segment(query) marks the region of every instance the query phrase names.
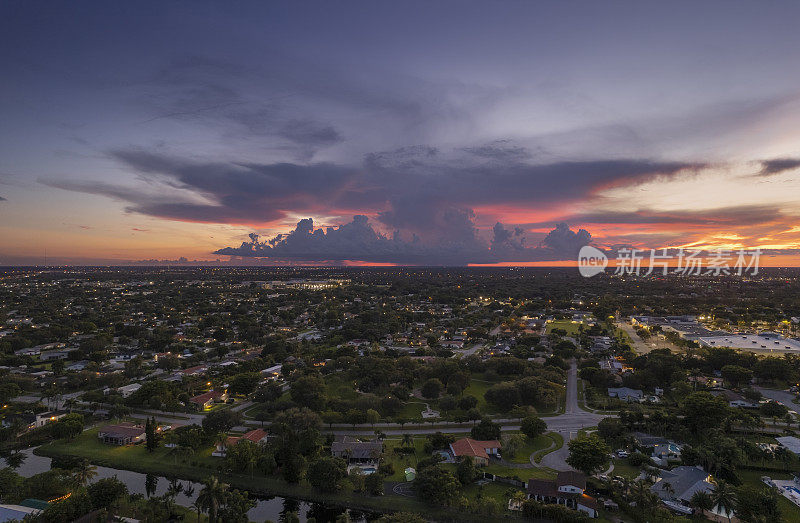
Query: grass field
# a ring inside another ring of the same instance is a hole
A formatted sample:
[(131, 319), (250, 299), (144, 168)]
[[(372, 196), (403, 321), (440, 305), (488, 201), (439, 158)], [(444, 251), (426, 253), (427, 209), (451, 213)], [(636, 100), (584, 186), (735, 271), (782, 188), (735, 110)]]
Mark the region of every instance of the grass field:
[(574, 322), (570, 320), (555, 320), (547, 323), (546, 328), (546, 333), (548, 334), (555, 328), (561, 329), (566, 331), (567, 336), (578, 336), (580, 327), (582, 324), (586, 330), (589, 326), (584, 322)]
[(518, 451), (514, 457), (510, 459), (506, 454), (504, 458), (513, 463), (530, 463), (530, 455), (542, 450), (550, 446), (554, 441), (547, 434), (543, 434), (532, 440), (526, 437), (526, 444)]
[(463, 392), (463, 395), (467, 395), (474, 396), (478, 401), (477, 408), (482, 413), (494, 412), (494, 409), (489, 406), (485, 400), (484, 395), (489, 388), (495, 383), (476, 378), (472, 378), (469, 385)]
[(636, 479), (642, 470), (637, 467), (634, 467), (629, 464), (626, 459), (613, 459), (614, 469), (611, 475), (618, 475), (630, 480)]

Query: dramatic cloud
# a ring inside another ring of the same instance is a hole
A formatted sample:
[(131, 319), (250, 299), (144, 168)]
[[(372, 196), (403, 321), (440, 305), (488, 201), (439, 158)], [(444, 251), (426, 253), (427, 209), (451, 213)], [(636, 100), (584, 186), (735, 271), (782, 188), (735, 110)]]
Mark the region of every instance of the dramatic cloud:
[[(378, 263), (393, 263), (415, 265), (464, 265), (472, 263), (551, 261), (575, 258), (580, 247), (591, 242), (591, 235), (586, 231), (573, 232), (564, 224), (560, 224), (545, 239), (539, 247), (526, 247), (522, 230), (507, 231), (499, 222), (493, 229), (493, 237), (489, 243), (480, 240), (476, 235), (459, 237), (456, 242), (444, 237), (436, 242), (425, 242), (415, 236), (408, 240), (403, 239), (397, 230), (390, 236), (376, 232), (366, 216), (356, 215), (350, 223), (337, 227), (315, 229), (311, 218), (299, 221), (295, 229), (287, 234), (280, 234), (266, 241), (261, 241), (259, 235), (251, 233), (249, 242), (244, 242), (238, 247), (228, 247), (218, 250), (214, 254), (252, 258), (312, 262), (349, 260)], [(463, 224), (463, 216), (455, 219)]]
[[(447, 238), (454, 243), (470, 243), (474, 236), (475, 207), (509, 205), (524, 209), (586, 198), (605, 188), (642, 183), (656, 179), (673, 177), (684, 171), (698, 168), (692, 164), (635, 160), (605, 160), (532, 164), (521, 161), (519, 153), (494, 155), (490, 160), (457, 150), (444, 153), (433, 147), (417, 146), (368, 155), (361, 165), (349, 166), (330, 163), (199, 163), (135, 149), (113, 151), (110, 155), (147, 181), (151, 188), (146, 191), (97, 182), (42, 179), (44, 184), (73, 191), (102, 194), (128, 203), (127, 211), (168, 219), (197, 222), (241, 224), (269, 224), (285, 218), (290, 213), (350, 214), (354, 211), (376, 215), (384, 226), (425, 237)], [(159, 183), (169, 191), (156, 190)]]
[(1, 196), (0, 197), (0, 201), (7, 201), (7, 199)]

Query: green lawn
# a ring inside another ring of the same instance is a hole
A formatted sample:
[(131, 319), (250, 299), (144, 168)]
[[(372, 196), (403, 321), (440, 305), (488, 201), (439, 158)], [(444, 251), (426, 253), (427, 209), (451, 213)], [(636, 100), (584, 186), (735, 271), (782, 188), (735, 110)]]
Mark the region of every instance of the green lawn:
[(626, 459), (613, 459), (614, 469), (611, 475), (618, 475), (631, 480), (635, 479), (639, 475), (641, 471), (639, 468), (631, 466)]
[(532, 440), (526, 437), (526, 443), (516, 454), (513, 458), (509, 459), (509, 457), (504, 455), (507, 460), (514, 463), (530, 463), (530, 455), (542, 450), (550, 446), (554, 442), (548, 435), (544, 434)]
[(555, 328), (561, 329), (566, 331), (567, 336), (573, 337), (578, 335), (580, 331), (579, 329), (582, 324), (584, 329), (588, 329), (588, 324), (581, 322), (574, 322), (570, 320), (553, 320), (555, 321), (548, 322), (546, 326), (546, 333), (548, 334)]
[(413, 402), (406, 402), (395, 418), (399, 419), (416, 420), (422, 421), (422, 411), (425, 410), (425, 406), (422, 402), (422, 400), (413, 400)]
[(338, 398), (345, 400), (354, 400), (359, 397), (359, 393), (355, 390), (355, 386), (353, 382), (344, 380), (341, 374), (334, 373), (325, 376), (325, 380), (327, 389), (327, 396)]
[(472, 378), (469, 385), (463, 392), (463, 395), (467, 395), (474, 396), (478, 401), (477, 408), (482, 413), (493, 413), (497, 410), (488, 405), (484, 397), (484, 395), (489, 388), (496, 383), (476, 378)]

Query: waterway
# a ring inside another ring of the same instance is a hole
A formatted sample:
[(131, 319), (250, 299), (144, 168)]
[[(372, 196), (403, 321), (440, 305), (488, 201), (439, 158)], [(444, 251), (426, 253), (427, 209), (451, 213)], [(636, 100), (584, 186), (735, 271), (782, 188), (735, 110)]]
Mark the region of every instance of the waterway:
[[(277, 497), (256, 497), (257, 505), (248, 512), (248, 516), (251, 521), (262, 522), (267, 521), (280, 522), (285, 521), (287, 513), (296, 513), (302, 523), (313, 517), (318, 522), (335, 521), (336, 517), (345, 512), (349, 512), (350, 517), (353, 522), (365, 523), (375, 517), (359, 511), (323, 504), (275, 496)], [(158, 496), (166, 493), (170, 480), (164, 477), (105, 467), (96, 466), (97, 475), (92, 481), (116, 476), (121, 481), (127, 485), (130, 493), (148, 496)], [(28, 477), (50, 470), (51, 458), (34, 455), (32, 449), (27, 449), (22, 452), (27, 456), (23, 464), (16, 470), (21, 476)], [(187, 489), (194, 489), (191, 498), (182, 491), (176, 498), (176, 503), (186, 507), (190, 507), (203, 487), (200, 483), (181, 480), (180, 483)]]

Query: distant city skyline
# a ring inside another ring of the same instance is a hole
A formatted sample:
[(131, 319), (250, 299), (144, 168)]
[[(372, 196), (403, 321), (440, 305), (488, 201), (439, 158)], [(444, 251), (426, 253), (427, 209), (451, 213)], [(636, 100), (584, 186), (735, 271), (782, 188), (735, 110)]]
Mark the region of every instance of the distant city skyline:
[(182, 3), (142, 2), (124, 4), (6, 1), (0, 7), (0, 265), (55, 264), (158, 263), (162, 261), (335, 265), (554, 265), (573, 264), (580, 246), (657, 248), (764, 249), (763, 266), (800, 266), (800, 36), (796, 28), (800, 7), (796, 2), (543, 3), (426, 2)]

